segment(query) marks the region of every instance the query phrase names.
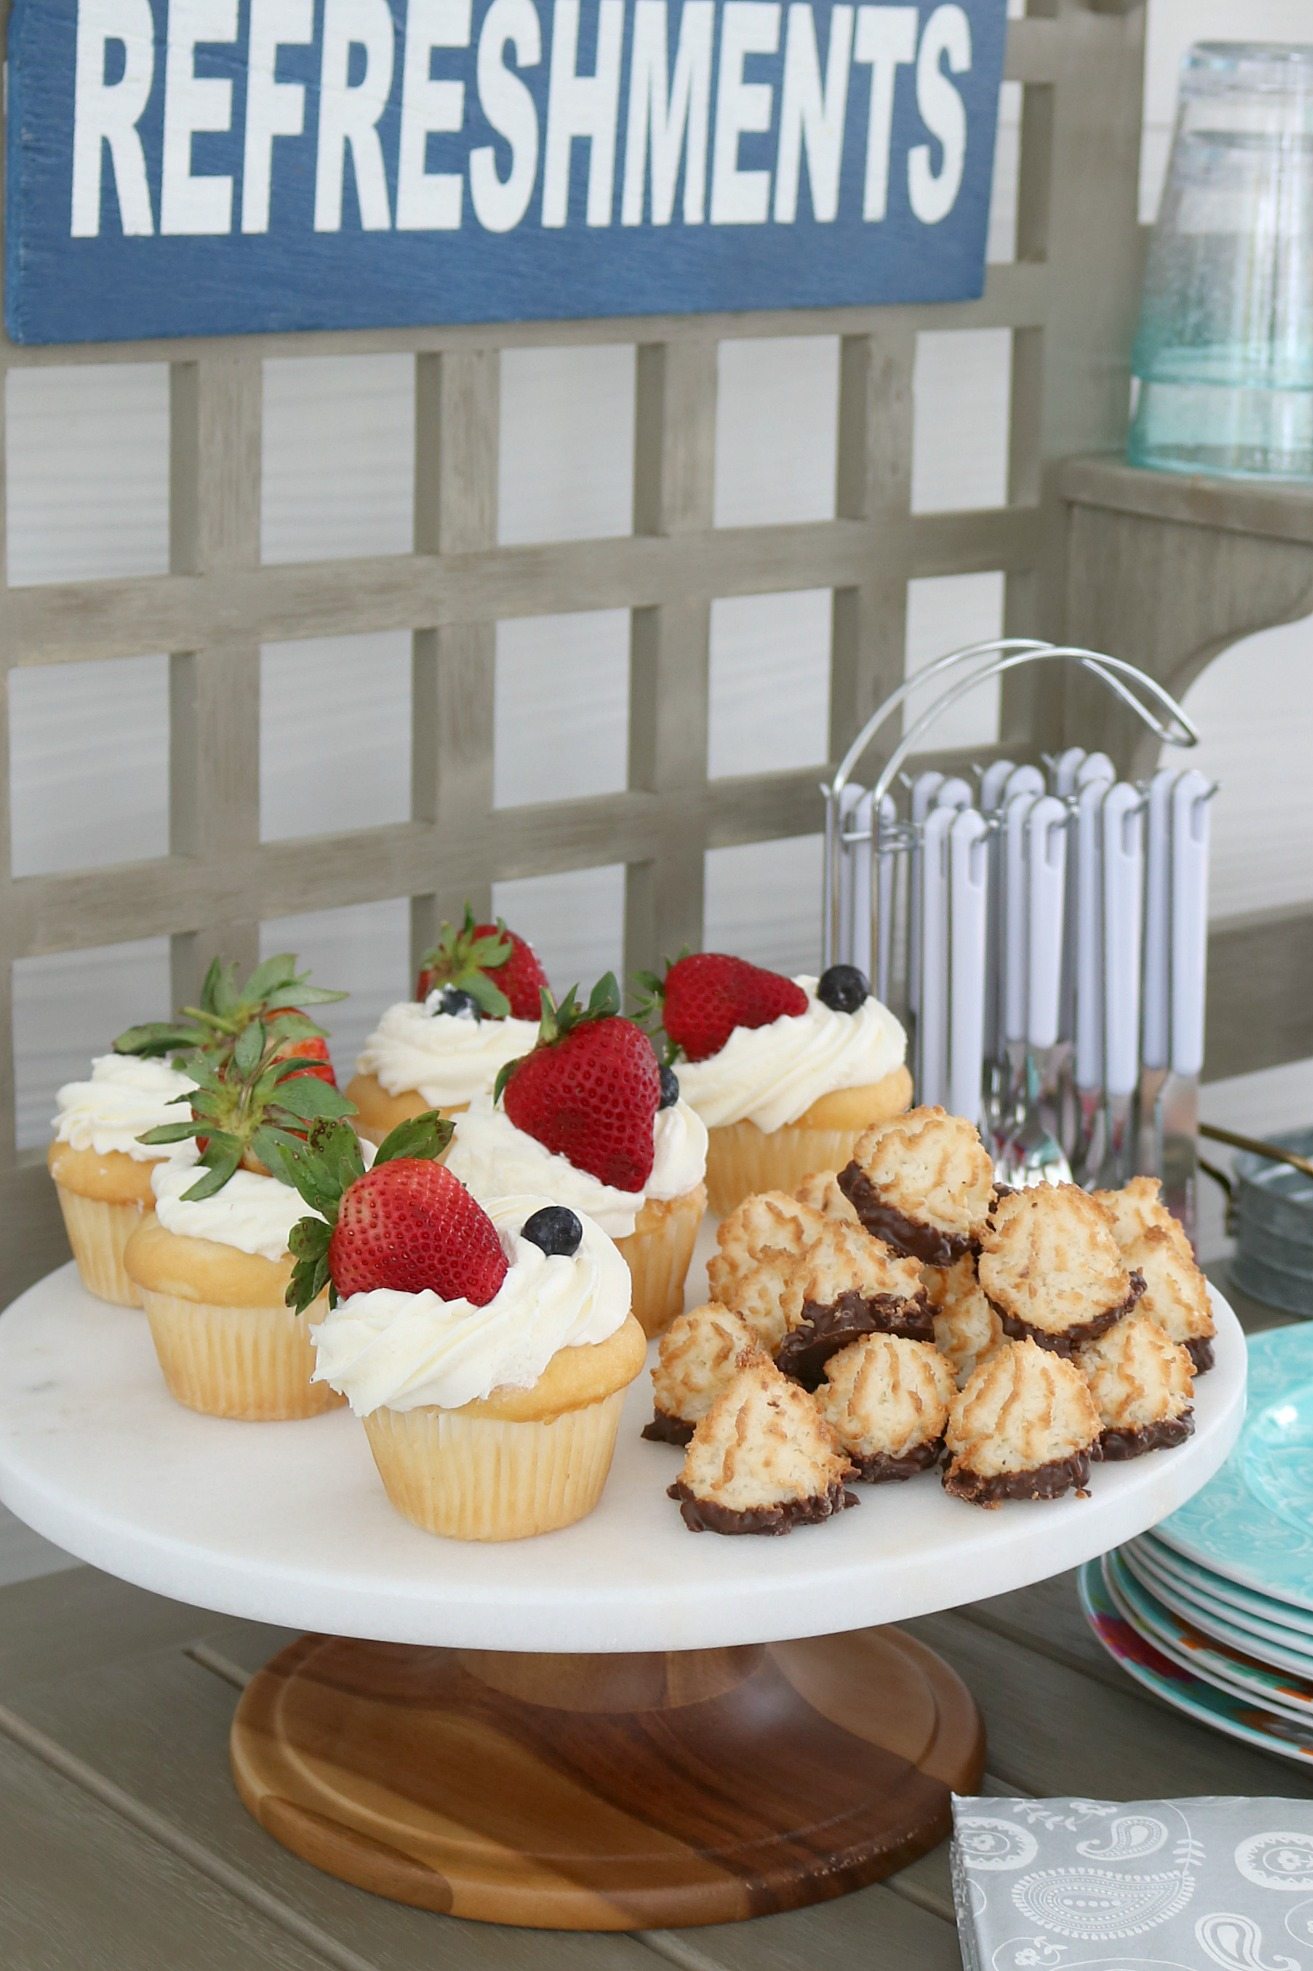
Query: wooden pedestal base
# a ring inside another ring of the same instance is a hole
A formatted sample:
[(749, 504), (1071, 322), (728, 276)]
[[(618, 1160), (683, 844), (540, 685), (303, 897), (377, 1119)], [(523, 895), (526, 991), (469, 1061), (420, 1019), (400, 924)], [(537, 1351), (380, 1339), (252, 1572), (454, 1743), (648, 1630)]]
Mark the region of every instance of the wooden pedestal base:
[(800, 1642), (672, 1654), (560, 1656), (473, 1652), (306, 1637), (277, 1656), (247, 1687), (230, 1739), (234, 1777), (243, 1802), (272, 1836), (313, 1864), (360, 1887), (414, 1905), (477, 1920), (559, 1929), (618, 1930), (711, 1923), (775, 1912), (838, 1896), (894, 1871), (938, 1843), (949, 1829), (951, 1790), (974, 1791), (983, 1767), (983, 1729), (969, 1693), (945, 1662), (890, 1627)]

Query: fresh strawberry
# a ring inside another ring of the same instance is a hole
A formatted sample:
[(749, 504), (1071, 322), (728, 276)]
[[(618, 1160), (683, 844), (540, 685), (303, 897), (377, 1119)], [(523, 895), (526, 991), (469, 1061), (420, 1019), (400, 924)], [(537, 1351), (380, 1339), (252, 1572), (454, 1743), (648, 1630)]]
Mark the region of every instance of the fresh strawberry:
[[(310, 1034), (298, 1040), (290, 1040), (279, 1050), (278, 1059), (304, 1061), (310, 1064), (292, 1071), (296, 1074), (316, 1078), (333, 1087), (338, 1086), (326, 1038), (319, 1034)], [(297, 1009), (288, 1008), (287, 1012), (304, 1019)]]
[(319, 1216), (300, 1220), (289, 1241), (295, 1261), (287, 1302), (301, 1312), (327, 1287), (334, 1305), (338, 1298), (384, 1288), (406, 1293), (432, 1291), (447, 1301), (465, 1299), (480, 1307), (494, 1299), (509, 1265), (494, 1225), (462, 1184), (439, 1161), (453, 1134), (450, 1122), (431, 1111), (400, 1125), (381, 1145), (372, 1168), (366, 1173), (359, 1140), (345, 1122), (318, 1124), (305, 1147), (294, 1148), (283, 1164), (287, 1175)]
[(499, 919), (494, 923), (475, 923), (471, 906), (467, 905), (461, 926), (443, 923), (437, 945), (422, 958), (415, 996), (422, 1003), (433, 990), (445, 985), (470, 994), (482, 1017), (538, 1020), (542, 994), (548, 983), (543, 967), (529, 944)]
[(304, 1016), (287, 1011), (250, 1024), (220, 1053), (199, 1050), (185, 1058), (184, 1067), (195, 1086), (178, 1101), (189, 1109), (188, 1119), (147, 1131), (141, 1141), (159, 1146), (195, 1137), (202, 1174), (184, 1195), (190, 1199), (206, 1198), (221, 1189), (239, 1167), (282, 1175), (281, 1163), (287, 1151), (302, 1142), (314, 1121), (351, 1114), (352, 1107), (333, 1085), (326, 1085), (315, 1070), (298, 1066), (289, 1051), (304, 1044)]
[[(323, 1038), (323, 1030), (299, 1009), (342, 1001), (346, 993), (310, 985), (308, 973), (300, 972), (293, 954), (278, 954), (259, 965), (243, 987), (238, 985), (235, 965), (215, 959), (209, 967), (197, 1006), (184, 1007), (174, 1020), (148, 1023), (127, 1030), (114, 1041), (114, 1052), (142, 1056), (159, 1056), (199, 1050), (221, 1056), (252, 1022), (284, 1021), (284, 1036), (289, 1042)], [(327, 1062), (327, 1048), (306, 1057)], [(331, 1081), (331, 1074), (317, 1077)]]
[(669, 1041), (691, 1062), (702, 1061), (719, 1052), (737, 1027), (761, 1028), (781, 1017), (801, 1015), (807, 1011), (807, 994), (791, 979), (729, 955), (711, 953), (684, 955), (668, 968), (663, 978), (648, 973), (641, 977), (651, 996), (649, 1005), (663, 1007), (662, 1021)]
[(558, 1006), (545, 994), (538, 1042), (530, 1053), (501, 1071), (496, 1090), (511, 1121), (528, 1135), (609, 1186), (626, 1191), (641, 1191), (651, 1174), (654, 1155), (654, 1123), (661, 1096), (660, 1070), (649, 1038), (634, 1022), (619, 1016), (620, 996), (615, 976), (608, 974), (595, 986), (586, 1008), (580, 1007), (573, 987)]

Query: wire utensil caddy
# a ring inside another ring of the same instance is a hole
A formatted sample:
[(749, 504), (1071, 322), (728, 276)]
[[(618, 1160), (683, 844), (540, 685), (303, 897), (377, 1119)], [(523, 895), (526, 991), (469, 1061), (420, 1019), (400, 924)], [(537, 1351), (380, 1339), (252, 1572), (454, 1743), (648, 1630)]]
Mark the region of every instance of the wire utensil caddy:
[[(990, 681), (1027, 665), (1058, 664), (1080, 670), (1121, 702), (1165, 748), (1190, 749), (1199, 739), (1190, 717), (1156, 680), (1124, 658), (1036, 639), (1004, 638), (951, 651), (899, 686), (866, 722), (825, 787), (823, 962), (857, 964), (908, 1028), (918, 1101), (941, 1104), (980, 1122), (1004, 1181), (1018, 1185), (1049, 1181), (1116, 1187), (1140, 1170), (1160, 1175), (1171, 1206), (1193, 1233), (1197, 1166), (1197, 1095), (1203, 1048), (1210, 803), (1218, 788), (1197, 770), (1164, 765), (1146, 782), (1122, 780), (1110, 756), (1074, 746), (1038, 765), (998, 758), (960, 775), (903, 772), (947, 712)], [(934, 693), (903, 729), (872, 786), (854, 778), (868, 750), (914, 694)]]

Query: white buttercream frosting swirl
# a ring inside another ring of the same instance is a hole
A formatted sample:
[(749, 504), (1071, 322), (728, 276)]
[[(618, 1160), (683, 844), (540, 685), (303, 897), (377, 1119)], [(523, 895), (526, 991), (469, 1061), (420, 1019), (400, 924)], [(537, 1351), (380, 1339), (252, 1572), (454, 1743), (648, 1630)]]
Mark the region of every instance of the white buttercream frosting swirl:
[(654, 1163), (647, 1184), (638, 1192), (611, 1187), (515, 1126), (503, 1109), (484, 1097), (455, 1119), (455, 1135), (446, 1159), (447, 1166), (480, 1200), (521, 1192), (538, 1193), (593, 1219), (612, 1239), (629, 1236), (647, 1199), (664, 1201), (685, 1195), (703, 1181), (707, 1157), (707, 1129), (698, 1114), (682, 1099), (656, 1115), (654, 1125)]
[(631, 1292), (628, 1268), (608, 1236), (585, 1217), (581, 1243), (575, 1254), (548, 1256), (520, 1233), (534, 1211), (559, 1199), (531, 1195), (502, 1198), (486, 1206), (510, 1263), (503, 1284), (490, 1302), (480, 1307), (465, 1299), (445, 1300), (431, 1290), (413, 1294), (383, 1288), (347, 1297), (311, 1330), (317, 1358), (314, 1380), (329, 1383), (362, 1417), (383, 1406), (402, 1411), (428, 1405), (455, 1410), (500, 1388), (533, 1388), (558, 1350), (604, 1342), (621, 1327), (629, 1312)]
[(190, 1077), (173, 1069), (166, 1061), (111, 1053), (93, 1060), (90, 1079), (72, 1082), (58, 1089), (54, 1130), (56, 1139), (79, 1151), (90, 1150), (101, 1156), (121, 1152), (136, 1162), (160, 1162), (172, 1159), (177, 1146), (143, 1144), (137, 1139), (146, 1131), (186, 1119), (186, 1111), (173, 1103), (196, 1086)]
[(476, 1019), (427, 1010), (425, 1003), (411, 1001), (390, 1006), (366, 1042), (356, 1065), (361, 1074), (372, 1074), (391, 1097), (414, 1091), (434, 1107), (462, 1105), (493, 1087), (501, 1067), (531, 1051), (539, 1034), (535, 1022), (514, 1019)]
[(188, 1200), (183, 1195), (203, 1175), (194, 1162), (195, 1144), (186, 1144), (190, 1157), (160, 1165), (151, 1173), (158, 1223), (171, 1234), (216, 1242), (275, 1262), (286, 1256), (291, 1230), (301, 1217), (316, 1216), (297, 1191), (274, 1177), (239, 1168), (218, 1191), (206, 1199)]
[(835, 1011), (816, 998), (818, 979), (803, 974), (795, 980), (808, 997), (805, 1013), (781, 1016), (764, 1027), (737, 1027), (721, 1050), (704, 1061), (676, 1063), (682, 1094), (711, 1128), (749, 1119), (766, 1133), (798, 1120), (815, 1101), (829, 1092), (876, 1083), (899, 1067), (906, 1057), (906, 1035), (897, 1018), (880, 1002), (870, 995), (854, 1013)]

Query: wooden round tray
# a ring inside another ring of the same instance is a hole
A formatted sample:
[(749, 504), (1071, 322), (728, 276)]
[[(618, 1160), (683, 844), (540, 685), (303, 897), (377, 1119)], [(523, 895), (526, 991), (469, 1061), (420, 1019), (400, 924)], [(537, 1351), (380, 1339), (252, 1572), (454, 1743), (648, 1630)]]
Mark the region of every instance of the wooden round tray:
[(556, 1927), (618, 1929), (727, 1920), (838, 1895), (904, 1864), (947, 1832), (950, 1793), (978, 1783), (984, 1744), (973, 1701), (947, 1665), (887, 1623), (1012, 1589), (1083, 1561), (1151, 1526), (1201, 1487), (1224, 1460), (1244, 1416), (1245, 1346), (1235, 1317), (1216, 1295), (1218, 1367), (1198, 1384), (1195, 1437), (1180, 1450), (1094, 1471), (1091, 1498), (984, 1513), (948, 1498), (932, 1477), (861, 1491), (861, 1508), (779, 1540), (691, 1537), (665, 1494), (678, 1454), (639, 1437), (651, 1391), (642, 1377), (629, 1397), (613, 1472), (601, 1505), (583, 1524), (536, 1540), (491, 1548), (432, 1539), (388, 1506), (358, 1422), (343, 1410), (293, 1424), (247, 1425), (194, 1416), (165, 1394), (143, 1316), (90, 1299), (68, 1266), (27, 1292), (0, 1320), (0, 1498), (38, 1531), (81, 1558), (156, 1592), (228, 1613), (313, 1631), (256, 1676), (237, 1708), (231, 1754), (241, 1796), (269, 1832), (309, 1860), (367, 1889), (473, 1918)]

